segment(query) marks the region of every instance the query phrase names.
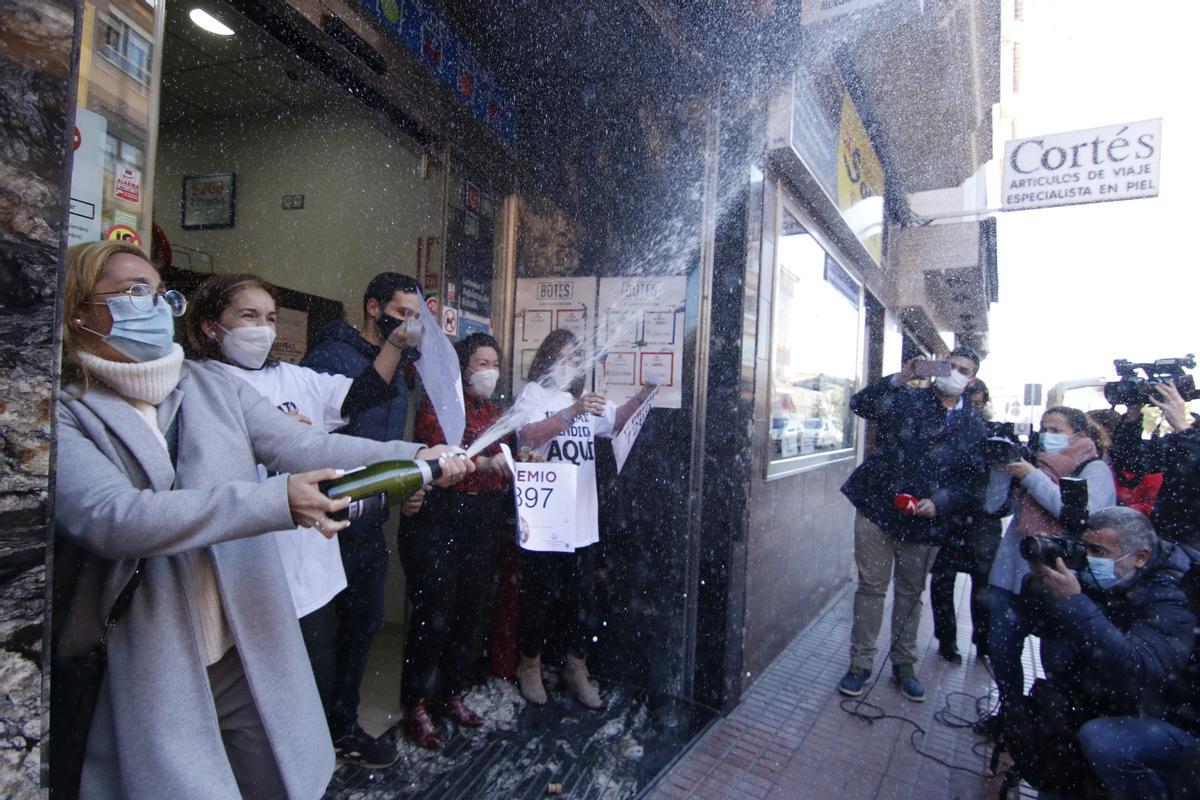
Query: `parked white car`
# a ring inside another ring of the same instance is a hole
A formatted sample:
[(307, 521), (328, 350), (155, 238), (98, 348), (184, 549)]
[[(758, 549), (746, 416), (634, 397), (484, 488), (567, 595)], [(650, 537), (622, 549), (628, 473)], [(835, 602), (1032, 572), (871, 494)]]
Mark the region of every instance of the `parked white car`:
[(807, 418), (803, 420), (801, 439), (801, 453), (837, 449), (843, 446), (844, 439), (843, 432), (836, 426), (832, 420), (825, 418)]

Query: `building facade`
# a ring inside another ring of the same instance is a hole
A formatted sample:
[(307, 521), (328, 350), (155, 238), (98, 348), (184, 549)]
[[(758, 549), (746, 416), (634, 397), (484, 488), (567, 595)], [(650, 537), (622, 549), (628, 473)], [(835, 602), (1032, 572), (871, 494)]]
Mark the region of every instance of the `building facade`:
[[(202, 3), (88, 0), (73, 9), (76, 53), (56, 85), (76, 98), (58, 118), (56, 156), (72, 175), (51, 198), (54, 264), (70, 239), (127, 238), (142, 242), (171, 281), (185, 288), (209, 272), (254, 271), (285, 289), (278, 355), (297, 360), (329, 318), (360, 322), (361, 291), (372, 275), (387, 268), (416, 276), (450, 337), (487, 329), (502, 343), (507, 399), (520, 387), (531, 351), (551, 327), (574, 327), (599, 355), (589, 380), (618, 399), (649, 379), (661, 384), (657, 404), (622, 470), (600, 449), (603, 628), (592, 671), (727, 710), (789, 641), (852, 576), (852, 510), (838, 489), (869, 445), (870, 431), (848, 411), (849, 395), (913, 354), (942, 354), (958, 339), (986, 349), (987, 309), (997, 292), (994, 226), (974, 212), (985, 207), (981, 168), (990, 158), (1001, 49), (999, 0), (915, 0), (821, 4), (727, 0), (699, 9), (678, 0), (644, 0), (560, 8), (501, 0), (206, 0)], [(49, 409), (55, 368), (46, 364), (36, 392)], [(405, 604), (397, 568), (389, 616), (402, 622)], [(30, 505), (39, 528), (49, 505), (38, 499)]]

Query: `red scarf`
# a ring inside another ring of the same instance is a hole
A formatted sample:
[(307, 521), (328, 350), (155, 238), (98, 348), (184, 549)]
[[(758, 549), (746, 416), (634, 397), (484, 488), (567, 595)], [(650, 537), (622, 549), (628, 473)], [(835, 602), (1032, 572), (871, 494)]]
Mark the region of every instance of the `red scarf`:
[[(1071, 476), (1080, 465), (1099, 456), (1094, 443), (1086, 434), (1074, 434), (1070, 440), (1066, 449), (1056, 453), (1038, 452), (1035, 465), (1057, 485), (1062, 477)], [(1065, 531), (1057, 518), (1044, 508), (1024, 489), (1018, 488), (1016, 495), (1018, 513), (1016, 531), (1020, 537), (1061, 533)]]

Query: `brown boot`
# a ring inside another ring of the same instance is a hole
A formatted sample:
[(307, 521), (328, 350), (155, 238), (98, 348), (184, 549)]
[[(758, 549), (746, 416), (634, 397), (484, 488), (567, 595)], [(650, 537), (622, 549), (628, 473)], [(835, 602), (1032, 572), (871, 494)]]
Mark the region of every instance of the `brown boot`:
[(518, 683), (521, 695), (529, 702), (538, 705), (544, 705), (547, 701), (547, 695), (542, 681), (541, 664), (540, 657), (530, 658), (522, 655), (517, 670)]
[(568, 655), (563, 670), (562, 677), (565, 684), (572, 690), (579, 702), (588, 708), (595, 710), (603, 708), (604, 704), (597, 691), (590, 682), (585, 660)]

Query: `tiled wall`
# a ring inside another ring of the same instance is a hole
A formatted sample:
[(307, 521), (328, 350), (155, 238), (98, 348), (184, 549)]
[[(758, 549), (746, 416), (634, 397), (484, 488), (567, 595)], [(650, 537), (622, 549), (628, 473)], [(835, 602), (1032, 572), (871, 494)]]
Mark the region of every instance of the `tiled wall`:
[(41, 670), (45, 587), (46, 520), (51, 464), (52, 391), (58, 350), (55, 306), (67, 208), (68, 162), (74, 86), (72, 49), (76, 32), (76, 5), (66, 0), (0, 0), (0, 205), (0, 726), (0, 797), (38, 797), (43, 719)]
[(853, 538), (853, 509), (838, 489), (852, 471), (854, 461), (844, 461), (756, 485), (752, 495), (746, 575), (746, 601), (743, 673), (743, 690), (749, 687), (774, 659), (850, 578)]

